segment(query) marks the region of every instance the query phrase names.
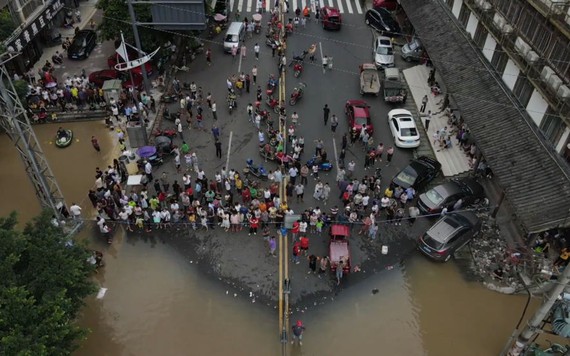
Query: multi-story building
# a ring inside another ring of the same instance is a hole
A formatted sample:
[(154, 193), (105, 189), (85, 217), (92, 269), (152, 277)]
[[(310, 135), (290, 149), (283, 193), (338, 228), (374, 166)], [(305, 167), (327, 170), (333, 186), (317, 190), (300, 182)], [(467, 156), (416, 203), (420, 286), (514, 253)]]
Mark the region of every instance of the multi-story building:
[(544, 136), (565, 159), (570, 162), (570, 0), (446, 0), (446, 4), (496, 71), (538, 127)]
[(506, 216), (529, 233), (570, 226), (570, 70), (570, 0), (400, 0), (402, 6), (445, 85), (446, 90), (455, 103), (471, 132), (478, 151), (477, 156), (485, 159), (495, 174), (494, 185), (498, 193), (500, 206), (505, 199), (510, 207)]
[(9, 70), (20, 74), (24, 73), (39, 60), (46, 46), (52, 46), (58, 44), (52, 40), (59, 34), (59, 28), (63, 26), (64, 16), (61, 10), (66, 6), (69, 10), (72, 0), (0, 0), (0, 11), (7, 11), (10, 13), (12, 20), (15, 24), (16, 28), (9, 38), (4, 38), (0, 39), (5, 45), (8, 50), (17, 51), (22, 53), (18, 57), (7, 64)]

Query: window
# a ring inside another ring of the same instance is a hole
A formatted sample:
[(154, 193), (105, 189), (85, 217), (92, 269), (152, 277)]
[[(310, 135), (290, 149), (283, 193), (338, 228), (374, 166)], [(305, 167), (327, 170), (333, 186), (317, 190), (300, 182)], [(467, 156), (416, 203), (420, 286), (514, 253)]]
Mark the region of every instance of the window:
[(466, 28), (470, 15), (470, 11), (468, 7), (464, 4), (462, 4), (462, 5), (458, 19), (464, 28)]
[(557, 145), (564, 131), (566, 126), (562, 120), (559, 116), (553, 115), (552, 111), (550, 107), (541, 123), (540, 128), (546, 138), (555, 146)]
[(496, 45), (495, 51), (492, 58), (491, 63), (495, 69), (498, 74), (502, 76), (504, 72), (506, 65), (508, 61), (508, 56), (504, 51), (502, 47), (498, 44)]
[(531, 96), (534, 89), (533, 85), (530, 82), (524, 73), (520, 73), (514, 86), (512, 91), (519, 101), (522, 106), (526, 107), (529, 101)]
[(483, 49), (488, 32), (481, 21), (479, 21), (473, 40), (479, 49)]
[(28, 0), (27, 2), (23, 1), (22, 2), (22, 12), (25, 18), (27, 19), (30, 15), (43, 6), (44, 2), (43, 0)]

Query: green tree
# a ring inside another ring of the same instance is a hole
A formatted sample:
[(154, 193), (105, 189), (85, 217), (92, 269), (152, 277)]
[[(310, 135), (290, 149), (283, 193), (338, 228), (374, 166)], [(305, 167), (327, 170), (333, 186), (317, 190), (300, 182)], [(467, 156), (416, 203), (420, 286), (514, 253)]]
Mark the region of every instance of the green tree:
[[(130, 45), (135, 46), (132, 28), (132, 24), (128, 10), (127, 2), (123, 0), (99, 0), (97, 7), (104, 10), (104, 17), (99, 29), (104, 40), (113, 40), (120, 39), (120, 34), (122, 30), (125, 39)], [(147, 53), (154, 50), (172, 38), (172, 34), (154, 29), (148, 25), (138, 26), (138, 30), (142, 48)], [(152, 23), (151, 4), (135, 4), (133, 5), (138, 22)]]
[(6, 39), (10, 38), (10, 37), (16, 28), (17, 27), (7, 7), (3, 8), (5, 9), (0, 10), (0, 39)]
[(5, 52), (6, 46), (3, 40), (10, 38), (12, 34), (17, 27), (7, 7), (3, 8), (5, 9), (0, 10), (0, 53)]
[(75, 324), (76, 317), (84, 302), (84, 298), (95, 292), (95, 287), (90, 277), (94, 267), (87, 262), (89, 253), (85, 248), (76, 244), (70, 245), (61, 229), (51, 224), (51, 217), (48, 212), (44, 212), (21, 231), (15, 230), (17, 220), (15, 212), (6, 218), (0, 218), (0, 343), (3, 355), (67, 355), (77, 348), (79, 340), (86, 336), (86, 332)]

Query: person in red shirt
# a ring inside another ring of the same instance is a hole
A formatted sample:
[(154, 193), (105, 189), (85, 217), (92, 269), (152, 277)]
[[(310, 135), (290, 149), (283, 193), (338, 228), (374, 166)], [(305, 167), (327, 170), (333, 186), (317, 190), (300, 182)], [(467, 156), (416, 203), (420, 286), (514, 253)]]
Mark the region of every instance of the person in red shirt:
[(291, 231), (292, 233), (293, 239), (296, 241), (298, 237), (300, 225), (299, 220), (298, 220), (293, 223)]
[(301, 252), (301, 243), (299, 242), (295, 242), (293, 248), (292, 257), (293, 255), (293, 261), (295, 264), (299, 264), (300, 263), (299, 258), (299, 256)]
[(259, 224), (259, 220), (257, 217), (253, 216), (249, 219), (250, 228), (249, 231), (249, 235), (250, 235), (253, 233), (255, 236), (257, 233), (258, 228)]
[(301, 251), (303, 255), (306, 255), (309, 248), (309, 239), (305, 236), (304, 236), (300, 238), (300, 243)]
[(250, 191), (248, 187), (245, 187), (242, 191), (242, 200), (244, 204), (248, 204), (251, 198), (251, 196)]

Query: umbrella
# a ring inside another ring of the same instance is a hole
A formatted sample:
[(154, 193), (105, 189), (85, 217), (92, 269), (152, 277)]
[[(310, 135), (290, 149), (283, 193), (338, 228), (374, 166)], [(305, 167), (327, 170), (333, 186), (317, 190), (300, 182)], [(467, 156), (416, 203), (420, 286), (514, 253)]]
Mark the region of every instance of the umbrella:
[(214, 15), (214, 19), (216, 22), (220, 22), (226, 20), (227, 17), (219, 13), (218, 13)]
[(52, 81), (53, 82), (49, 82), (44, 86), (49, 89), (50, 88), (56, 87), (57, 85), (57, 83)]
[(151, 156), (155, 155), (157, 150), (155, 146), (144, 146), (137, 149), (137, 153), (140, 157), (145, 158), (151, 157)]
[(253, 20), (256, 21), (261, 21), (262, 17), (262, 15), (260, 14), (253, 14), (252, 17)]
[(165, 136), (159, 136), (155, 137), (155, 145), (157, 150), (162, 153), (169, 153), (172, 149), (172, 141), (169, 137)]

